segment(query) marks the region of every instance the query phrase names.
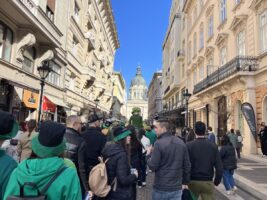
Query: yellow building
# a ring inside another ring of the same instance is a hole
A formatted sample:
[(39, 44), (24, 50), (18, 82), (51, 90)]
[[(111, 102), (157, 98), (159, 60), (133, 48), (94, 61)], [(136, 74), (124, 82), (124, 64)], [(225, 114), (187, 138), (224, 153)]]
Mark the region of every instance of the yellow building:
[(186, 66), (185, 74), (186, 78), (186, 86), (193, 95), (190, 99), (189, 105), (191, 126), (198, 120), (204, 121), (207, 125), (212, 127), (219, 136), (225, 134), (228, 130), (232, 128), (240, 130), (244, 138), (243, 153), (257, 153), (256, 143), (245, 120), (241, 112), (241, 104), (245, 102), (251, 103), (256, 113), (257, 123), (267, 120), (267, 16), (267, 0), (238, 0), (234, 1), (220, 0), (186, 0), (183, 6), (183, 20), (181, 36), (182, 45), (182, 49), (186, 56), (180, 55), (178, 56), (181, 63)]

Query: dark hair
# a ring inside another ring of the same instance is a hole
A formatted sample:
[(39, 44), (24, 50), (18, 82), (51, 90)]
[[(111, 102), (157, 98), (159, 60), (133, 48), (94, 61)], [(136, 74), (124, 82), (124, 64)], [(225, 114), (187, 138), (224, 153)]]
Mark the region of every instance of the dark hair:
[(195, 123), (195, 133), (198, 135), (205, 135), (206, 130), (206, 126), (205, 123), (204, 123), (200, 121), (199, 121)]
[(195, 133), (193, 129), (190, 129), (188, 134), (186, 138), (186, 142), (188, 142), (192, 141), (196, 138)]
[(37, 124), (36, 120), (32, 119), (27, 123), (27, 128), (29, 133), (28, 136), (29, 137), (30, 137), (32, 133), (35, 129)]
[(234, 129), (230, 129), (231, 134), (232, 133), (235, 133), (235, 130)]
[(230, 141), (229, 137), (227, 135), (223, 135), (221, 141), (221, 143), (223, 146), (228, 145), (232, 145), (232, 143)]
[(160, 117), (159, 116), (158, 120), (155, 121), (160, 124), (161, 127), (165, 127), (168, 132), (170, 129), (170, 124), (168, 118)]
[(212, 131), (212, 127), (210, 125), (208, 128), (209, 131)]
[(145, 136), (146, 131), (144, 130), (146, 129), (140, 129), (138, 133), (138, 137), (140, 141), (144, 135)]
[(236, 130), (236, 134), (237, 136), (241, 136), (241, 134), (240, 130)]

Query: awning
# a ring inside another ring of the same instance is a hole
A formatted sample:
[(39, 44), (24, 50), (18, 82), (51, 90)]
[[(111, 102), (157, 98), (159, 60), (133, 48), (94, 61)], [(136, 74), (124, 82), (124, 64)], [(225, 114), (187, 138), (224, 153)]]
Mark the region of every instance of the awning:
[(39, 94), (31, 91), (29, 90), (24, 89), (23, 94), (23, 103), (24, 103), (26, 107), (31, 108), (37, 109), (39, 104)]
[(194, 111), (196, 111), (206, 108), (206, 104), (205, 106), (202, 106), (194, 109)]
[(70, 108), (63, 102), (63, 100), (56, 97), (54, 97), (50, 95), (45, 95), (48, 99), (56, 105), (66, 108)]
[(43, 100), (43, 104), (42, 107), (43, 111), (47, 111), (53, 113), (55, 113), (56, 109), (56, 105), (45, 96), (44, 96)]

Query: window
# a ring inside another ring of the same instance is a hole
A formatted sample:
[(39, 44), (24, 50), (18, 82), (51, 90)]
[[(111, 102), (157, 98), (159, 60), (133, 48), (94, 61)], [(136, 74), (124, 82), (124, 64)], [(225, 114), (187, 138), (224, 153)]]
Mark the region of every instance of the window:
[(204, 77), (204, 67), (202, 62), (199, 68), (199, 81), (202, 81)]
[(226, 64), (227, 60), (227, 54), (226, 56), (227, 52), (226, 47), (224, 47), (221, 49), (220, 56), (220, 63), (222, 67), (224, 64)]
[(242, 31), (237, 35), (237, 55), (245, 55), (245, 33), (246, 32)]
[(267, 10), (265, 10), (260, 16), (260, 48), (261, 52), (266, 52), (267, 50)]
[(13, 32), (5, 25), (0, 22), (0, 59), (4, 59), (4, 60), (9, 62), (10, 60), (11, 55), (11, 51), (13, 40)]
[(185, 27), (185, 17), (183, 17), (183, 21), (182, 28), (184, 31)]
[(194, 34), (194, 56), (198, 55), (197, 54), (197, 36), (195, 32)]
[(33, 73), (34, 66), (34, 62), (36, 55), (35, 48), (33, 47), (25, 50), (23, 55), (24, 59), (22, 65), (22, 69), (28, 72)]
[(204, 46), (204, 36), (203, 23), (200, 27), (200, 48), (201, 50)]
[(239, 4), (241, 1), (242, 0), (235, 0), (236, 4)]
[(77, 3), (75, 1), (74, 12), (74, 16), (77, 22), (79, 22), (79, 15), (80, 9)]
[(197, 81), (197, 70), (194, 70), (193, 75), (193, 85), (196, 85)]
[(213, 66), (213, 60), (211, 57), (208, 61), (207, 70), (207, 75), (211, 75), (209, 74), (213, 73), (213, 69), (214, 71)]
[(213, 16), (212, 14), (209, 18), (208, 27), (208, 37), (209, 39), (212, 35), (213, 37)]
[(188, 47), (188, 62), (190, 62), (192, 58), (191, 55), (191, 42), (190, 40)]
[(172, 97), (172, 107), (173, 109), (175, 104), (174, 103), (174, 97)]
[(69, 84), (69, 88), (70, 90), (74, 90), (75, 86), (76, 78), (75, 74), (74, 76), (73, 74), (70, 78)]
[(46, 13), (46, 14), (51, 21), (54, 21), (54, 16), (55, 10), (56, 0), (47, 0)]
[(220, 5), (220, 20), (222, 24), (226, 19), (227, 15), (226, 4), (226, 0), (221, 0)]
[(59, 65), (53, 61), (51, 61), (49, 62), (50, 66), (50, 67), (52, 70), (49, 74), (48, 79), (47, 77), (47, 81), (57, 86), (60, 86), (60, 76), (61, 72), (60, 74), (61, 69)]
[(182, 64), (182, 74), (181, 72), (182, 76), (182, 80), (184, 78), (185, 74), (185, 66), (186, 65)]
[(194, 23), (197, 19), (197, 13), (198, 15), (197, 11), (197, 7), (196, 5), (194, 9), (193, 17)]
[(78, 45), (79, 43), (76, 37), (73, 36), (72, 47), (72, 51), (73, 55), (75, 55), (76, 57), (78, 50)]
[(176, 102), (177, 106), (179, 102), (180, 101), (179, 96), (180, 95), (178, 91), (176, 94)]

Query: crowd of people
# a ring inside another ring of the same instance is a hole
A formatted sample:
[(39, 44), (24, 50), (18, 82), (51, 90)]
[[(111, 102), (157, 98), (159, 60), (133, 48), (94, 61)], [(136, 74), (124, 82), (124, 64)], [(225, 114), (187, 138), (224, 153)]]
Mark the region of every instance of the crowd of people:
[[(211, 127), (207, 127), (203, 122), (196, 122), (193, 129), (184, 129), (179, 133), (172, 131), (168, 118), (160, 117), (155, 120), (153, 126), (136, 127), (131, 124), (125, 125), (117, 121), (113, 122), (109, 120), (105, 122), (95, 113), (91, 113), (85, 126), (80, 117), (73, 115), (68, 117), (65, 125), (50, 121), (43, 122), (38, 126), (35, 120), (28, 121), (25, 127), (20, 127), (11, 114), (0, 111), (0, 165), (0, 200), (25, 199), (29, 197), (40, 197), (37, 199), (60, 200), (82, 200), (86, 199), (101, 200), (137, 200), (137, 188), (146, 187), (146, 178), (148, 171), (154, 172), (155, 176), (152, 194), (152, 200), (173, 200), (181, 199), (184, 191), (191, 191), (193, 196), (207, 200), (214, 199), (214, 186), (218, 186), (222, 179), (227, 194), (232, 195), (237, 189), (233, 177), (234, 171), (237, 167), (237, 160), (240, 156), (243, 138), (240, 131), (231, 129), (229, 133), (223, 136), (220, 141), (221, 148), (218, 148), (215, 134)], [(262, 142), (267, 135), (265, 124), (263, 124), (260, 134)], [(263, 152), (266, 152), (263, 146)]]

